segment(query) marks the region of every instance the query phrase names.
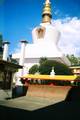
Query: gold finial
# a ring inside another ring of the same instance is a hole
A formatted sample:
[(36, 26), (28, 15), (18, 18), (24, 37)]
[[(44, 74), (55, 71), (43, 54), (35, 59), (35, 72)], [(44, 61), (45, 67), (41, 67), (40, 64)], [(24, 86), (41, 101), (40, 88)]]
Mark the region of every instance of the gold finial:
[(50, 22), (51, 22), (52, 15), (51, 12), (51, 8), (50, 1), (48, 0), (46, 0), (44, 6), (42, 16), (42, 21), (43, 23)]

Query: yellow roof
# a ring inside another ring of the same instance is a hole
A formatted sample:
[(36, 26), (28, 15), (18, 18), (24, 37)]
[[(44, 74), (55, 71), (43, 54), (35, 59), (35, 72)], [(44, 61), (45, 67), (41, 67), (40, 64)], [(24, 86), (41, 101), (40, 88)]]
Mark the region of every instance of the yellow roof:
[(69, 81), (76, 80), (78, 76), (76, 75), (53, 75), (55, 76), (51, 75), (38, 75), (28, 74), (23, 76), (20, 78), (25, 78), (36, 79), (49, 80), (58, 80)]

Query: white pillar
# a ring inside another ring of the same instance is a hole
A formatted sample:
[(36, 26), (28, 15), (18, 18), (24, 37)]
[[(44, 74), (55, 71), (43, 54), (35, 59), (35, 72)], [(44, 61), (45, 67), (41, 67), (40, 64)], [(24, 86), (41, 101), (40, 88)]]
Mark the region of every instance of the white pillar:
[[(25, 49), (27, 43), (29, 43), (25, 40), (22, 40), (21, 43), (21, 49), (20, 56), (19, 65), (24, 66), (24, 62), (25, 54)], [(23, 74), (23, 69), (21, 69), (19, 71), (21, 77)]]
[(19, 65), (22, 65), (23, 67), (24, 63), (25, 51), (25, 49), (27, 41), (26, 40), (22, 40), (24, 41), (21, 41), (21, 49), (20, 58)]
[(3, 56), (3, 60), (7, 61), (8, 53), (8, 46), (10, 43), (6, 41), (2, 44), (4, 45)]

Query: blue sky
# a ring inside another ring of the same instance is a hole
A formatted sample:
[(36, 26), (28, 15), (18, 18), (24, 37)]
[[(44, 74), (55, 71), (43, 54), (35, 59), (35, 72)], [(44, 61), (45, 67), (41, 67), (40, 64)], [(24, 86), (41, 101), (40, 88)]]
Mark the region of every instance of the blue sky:
[[(11, 43), (10, 46), (10, 53), (11, 53), (15, 50), (13, 49), (17, 49), (17, 48), (19, 41), (24, 39), (29, 41), (31, 44), (32, 40), (32, 37), (31, 32), (33, 28), (41, 23), (41, 17), (43, 6), (43, 2), (44, 4), (45, 0), (0, 0), (0, 31), (3, 35), (4, 42), (5, 41), (9, 41)], [(53, 19), (54, 21), (59, 20), (59, 21), (66, 20), (68, 17), (69, 19), (68, 23), (70, 24), (71, 21), (74, 20), (74, 23), (77, 19), (77, 23), (80, 22), (80, 0), (51, 0), (52, 13)], [(78, 49), (78, 55), (79, 53), (79, 47)], [(72, 18), (76, 18), (75, 20)]]

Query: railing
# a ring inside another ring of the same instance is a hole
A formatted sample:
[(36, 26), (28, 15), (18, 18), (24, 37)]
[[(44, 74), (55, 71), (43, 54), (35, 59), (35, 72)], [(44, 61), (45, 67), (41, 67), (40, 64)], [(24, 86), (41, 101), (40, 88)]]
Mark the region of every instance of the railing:
[(57, 75), (53, 76), (47, 75), (35, 75), (29, 74), (21, 77), (22, 81), (25, 81), (29, 83), (30, 84), (37, 84), (48, 85), (52, 84), (58, 86), (58, 85), (61, 86), (80, 86), (80, 76), (72, 75), (65, 75), (67, 76), (63, 75)]

